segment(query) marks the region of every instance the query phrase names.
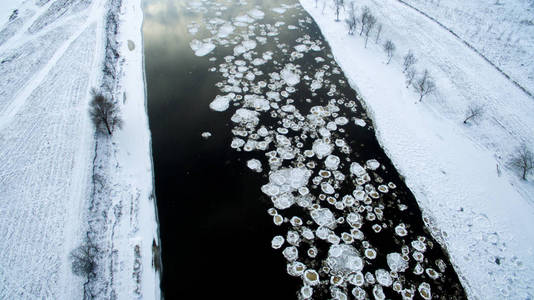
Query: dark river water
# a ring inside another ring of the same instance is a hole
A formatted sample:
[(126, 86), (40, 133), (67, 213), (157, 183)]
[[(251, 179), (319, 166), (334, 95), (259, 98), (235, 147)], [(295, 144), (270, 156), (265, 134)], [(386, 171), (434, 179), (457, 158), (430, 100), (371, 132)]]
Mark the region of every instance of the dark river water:
[[(297, 299), (312, 290), (314, 299), (347, 297), (352, 300), (363, 291), (370, 297), (402, 298), (402, 293), (421, 300), (431, 292), (434, 299), (465, 299), (465, 293), (444, 251), (428, 232), (416, 202), (376, 140), (372, 125), (354, 92), (332, 57), (328, 46), (315, 24), (297, 2), (289, 0), (259, 1), (219, 1), (145, 0), (143, 6), (145, 17), (143, 28), (150, 126), (152, 135), (156, 191), (160, 224), (163, 268), (162, 291), (166, 299)], [(273, 236), (283, 237), (284, 243), (281, 247), (273, 247)], [(227, 97), (211, 108), (209, 103), (222, 96)], [(366, 280), (358, 283), (355, 274), (365, 275)], [(253, 159), (261, 163), (261, 168), (254, 168)], [(405, 263), (394, 263), (402, 255)], [(291, 256), (292, 251), (298, 251), (298, 258)], [(308, 255), (310, 249), (318, 254)]]

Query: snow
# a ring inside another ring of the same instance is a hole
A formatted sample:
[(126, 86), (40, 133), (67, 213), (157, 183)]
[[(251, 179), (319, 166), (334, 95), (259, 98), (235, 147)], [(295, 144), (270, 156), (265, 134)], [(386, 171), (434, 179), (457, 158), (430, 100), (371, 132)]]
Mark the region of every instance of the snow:
[[(380, 1), (370, 0), (358, 1), (357, 6), (367, 5), (384, 26), (381, 40), (390, 39), (398, 46), (392, 61), (388, 66), (381, 45), (376, 45), (372, 39), (364, 49), (364, 40), (356, 36), (349, 36), (342, 22), (336, 22), (333, 10), (329, 5), (323, 14), (321, 8), (315, 8), (313, 0), (301, 0), (302, 5), (315, 19), (332, 49), (334, 56), (352, 85), (362, 97), (372, 118), (378, 139), (414, 194), (424, 213), (424, 220), (430, 227), (434, 236), (446, 246), (464, 287), (471, 299), (496, 299), (500, 298), (519, 299), (532, 298), (534, 282), (533, 228), (534, 210), (532, 206), (534, 191), (531, 181), (521, 181), (513, 171), (507, 168), (507, 161), (521, 142), (534, 149), (533, 120), (534, 101), (490, 64), (446, 30), (414, 10), (394, 0)], [(406, 87), (401, 67), (402, 57), (409, 49), (413, 50), (418, 60), (416, 69), (428, 68), (438, 87), (437, 92), (418, 102), (416, 93)], [(485, 115), (475, 124), (466, 127), (462, 122), (465, 109), (471, 103), (484, 103)], [(471, 1), (484, 5), (482, 1)]]
[[(120, 67), (122, 71), (116, 93), (119, 97), (125, 127), (110, 138), (97, 138), (87, 112), (91, 88), (101, 86), (106, 43), (106, 14), (119, 8), (110, 8), (111, 2), (102, 0), (82, 1), (8, 1), (2, 1), (0, 16), (0, 132), (0, 187), (2, 198), (0, 205), (0, 299), (82, 299), (84, 279), (73, 275), (69, 253), (80, 245), (86, 234), (90, 222), (97, 223), (101, 221), (92, 218), (90, 209), (93, 190), (93, 165), (97, 139), (102, 147), (96, 153), (110, 150), (109, 165), (102, 165), (102, 182), (114, 196), (102, 206), (108, 216), (101, 225), (107, 229), (94, 235), (106, 237), (97, 241), (102, 251), (97, 275), (100, 297), (130, 299), (137, 297), (152, 299), (159, 298), (159, 277), (152, 267), (152, 241), (157, 239), (157, 225), (154, 212), (150, 142), (145, 106), (142, 41), (141, 31), (142, 13), (139, 1), (131, 1), (122, 10), (117, 38), (121, 46), (118, 50), (123, 62)], [(9, 23), (5, 22), (15, 7), (20, 15)], [(139, 46), (129, 51), (127, 40)]]
[(405, 0), (405, 2), (419, 9), (445, 26), (471, 45), (534, 95), (534, 22), (532, 18), (534, 7), (532, 1), (525, 0), (515, 1), (470, 1), (452, 0), (436, 3), (432, 1), (414, 0)]

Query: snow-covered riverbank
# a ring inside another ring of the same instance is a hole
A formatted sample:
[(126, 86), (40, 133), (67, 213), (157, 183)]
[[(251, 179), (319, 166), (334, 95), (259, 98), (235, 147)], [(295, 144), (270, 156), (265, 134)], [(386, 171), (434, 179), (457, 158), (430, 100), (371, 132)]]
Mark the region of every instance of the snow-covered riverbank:
[[(159, 277), (153, 266), (153, 252), (157, 250), (158, 238), (153, 193), (150, 139), (145, 104), (141, 24), (142, 20), (141, 1), (113, 1), (101, 0), (83, 1), (9, 0), (0, 15), (0, 110), (0, 161), (3, 167), (0, 175), (0, 299), (79, 299), (83, 297), (85, 279), (73, 275), (69, 253), (80, 245), (90, 228), (99, 228), (97, 245), (100, 249), (96, 279), (99, 290), (94, 292), (97, 298), (133, 299), (137, 297), (159, 299)], [(96, 134), (87, 114), (91, 88), (101, 88), (107, 35), (106, 19), (112, 10), (118, 13), (118, 30), (116, 35), (118, 59), (113, 67), (116, 72), (114, 94), (121, 107), (124, 127), (110, 138)]]
[[(317, 8), (314, 0), (299, 0), (318, 24), (331, 47), (335, 57), (353, 86), (363, 97), (369, 112), (373, 117), (378, 138), (392, 160), (403, 175), (427, 217), (436, 237), (443, 241), (470, 297), (474, 299), (523, 299), (532, 297), (534, 283), (533, 228), (533, 188), (531, 182), (523, 182), (505, 165), (521, 142), (533, 149), (534, 102), (485, 61), (448, 32), (423, 16), (394, 0), (369, 0), (356, 2), (358, 9), (367, 4), (383, 26), (380, 45), (375, 45), (374, 32), (366, 49), (362, 37), (348, 35), (345, 22), (335, 22), (335, 13), (330, 1), (320, 1)], [(410, 48), (414, 51), (419, 61), (416, 67), (420, 71), (427, 67), (435, 80), (439, 90), (417, 104), (418, 95), (411, 89), (407, 89), (401, 68), (402, 58)], [(486, 114), (478, 121), (467, 127), (462, 123), (468, 103), (484, 103)], [(385, 39), (390, 39), (398, 46), (392, 61), (388, 66), (382, 46)], [(346, 10), (342, 10), (340, 19), (344, 20)]]

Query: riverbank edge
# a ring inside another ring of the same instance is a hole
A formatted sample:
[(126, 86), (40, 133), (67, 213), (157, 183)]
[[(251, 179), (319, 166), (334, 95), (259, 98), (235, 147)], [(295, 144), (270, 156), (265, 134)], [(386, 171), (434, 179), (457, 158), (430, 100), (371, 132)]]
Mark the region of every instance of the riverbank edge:
[[(121, 44), (119, 55), (123, 60), (122, 73), (118, 84), (123, 93), (123, 106), (122, 114), (125, 125), (117, 134), (118, 145), (120, 149), (119, 163), (123, 168), (122, 173), (131, 179), (126, 181), (138, 192), (137, 205), (137, 228), (130, 228), (130, 246), (140, 246), (140, 283), (137, 295), (144, 299), (162, 299), (162, 294), (160, 288), (161, 265), (159, 227), (156, 197), (151, 135), (148, 119), (147, 95), (144, 52), (143, 28), (144, 18), (142, 8), (143, 0), (123, 1), (120, 19), (118, 38)], [(129, 49), (130, 41), (134, 43), (134, 49)]]
[[(509, 292), (510, 284), (505, 282), (501, 278), (514, 278), (520, 281), (511, 284), (512, 288), (521, 288), (521, 292), (528, 293), (528, 286), (519, 286), (519, 282), (530, 281), (530, 263), (528, 242), (533, 234), (531, 230), (526, 231), (523, 239), (519, 239), (533, 210), (509, 181), (509, 174), (502, 176), (495, 174), (495, 161), (493, 153), (477, 144), (474, 140), (461, 134), (456, 127), (445, 132), (436, 130), (448, 128), (452, 124), (424, 104), (410, 107), (417, 99), (404, 86), (404, 81), (395, 67), (388, 67), (383, 61), (382, 54), (363, 47), (363, 39), (348, 36), (342, 22), (335, 22), (330, 8), (321, 14), (321, 8), (315, 8), (312, 0), (298, 0), (315, 21), (332, 50), (334, 57), (347, 77), (352, 88), (362, 95), (362, 103), (371, 117), (375, 126), (377, 139), (414, 194), (432, 234), (448, 252), (452, 263), (470, 299), (495, 298)], [(507, 260), (515, 258), (522, 262), (517, 270), (528, 277), (522, 278), (510, 270), (500, 269), (501, 263), (473, 261), (468, 260), (482, 252), (484, 257), (494, 255), (496, 262), (505, 253)], [(473, 240), (495, 233), (500, 238), (493, 249), (480, 242), (481, 249), (473, 249)], [(479, 226), (474, 218), (470, 224), (461, 223), (466, 220), (464, 207), (484, 218), (485, 227)], [(449, 137), (449, 146), (433, 153), (429, 151), (439, 148), (436, 144), (445, 144)], [(468, 227), (483, 228), (478, 232), (458, 232)], [(505, 209), (510, 204), (517, 213), (516, 218)], [(476, 207), (486, 199), (489, 207)], [(509, 249), (497, 249), (501, 242)], [(456, 170), (448, 174), (442, 170)], [(400, 79), (398, 83), (388, 79)], [(424, 141), (427, 136), (426, 144), (417, 142)], [(397, 116), (404, 115), (405, 120)], [(462, 174), (457, 178), (453, 178), (457, 174)], [(496, 269), (500, 274), (493, 273)], [(433, 154), (433, 160), (428, 159)]]

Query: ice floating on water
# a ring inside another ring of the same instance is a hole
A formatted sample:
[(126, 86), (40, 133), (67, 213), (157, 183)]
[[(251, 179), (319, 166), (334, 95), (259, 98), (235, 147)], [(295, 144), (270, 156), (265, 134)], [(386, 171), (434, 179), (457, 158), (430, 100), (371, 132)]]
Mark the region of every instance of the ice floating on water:
[(423, 252), (427, 251), (426, 250), (426, 245), (422, 242), (420, 240), (416, 240), (411, 242), (412, 247), (418, 251)]
[(260, 19), (264, 18), (265, 15), (264, 12), (263, 12), (258, 9), (252, 9), (252, 10), (248, 12), (248, 16), (249, 15), (255, 19)]
[(202, 138), (206, 139), (210, 138), (212, 134), (209, 132), (204, 132), (202, 133), (201, 134)]
[(403, 259), (401, 254), (394, 252), (395, 253), (391, 253), (386, 256), (386, 260), (389, 267), (393, 272), (404, 272), (408, 267), (408, 262)]
[(226, 23), (220, 27), (217, 36), (219, 38), (225, 38), (227, 37), (234, 32), (235, 28), (235, 27), (228, 23)]
[(286, 9), (284, 8), (279, 7), (277, 8), (273, 8), (272, 11), (277, 12), (275, 13), (281, 14), (285, 13)]
[(373, 159), (366, 161), (366, 167), (371, 170), (377, 170), (380, 165), (380, 164), (377, 160)]
[(368, 173), (366, 171), (359, 163), (355, 162), (353, 162), (350, 167), (350, 172), (356, 176), (359, 177), (363, 176)]
[(354, 122), (355, 122), (355, 124), (361, 127), (365, 127), (366, 126), (366, 122), (364, 120), (357, 118), (356, 118)]
[(285, 258), (289, 261), (291, 262), (296, 260), (297, 258), (298, 260), (298, 250), (297, 248), (293, 246), (289, 246), (284, 249), (282, 253)]
[(430, 286), (428, 283), (424, 282), (419, 285), (418, 290), (422, 298), (427, 300), (432, 298)]
[(258, 116), (258, 112), (252, 111), (247, 109), (239, 108), (241, 109), (237, 109), (233, 116), (232, 115), (231, 120), (235, 123), (239, 123), (243, 125), (249, 124), (254, 125), (258, 124), (259, 120)]
[(379, 269), (375, 271), (375, 277), (378, 283), (383, 286), (388, 287), (392, 285), (393, 281), (389, 272), (383, 269)]
[(200, 41), (195, 39), (196, 40), (191, 41), (190, 46), (191, 48), (194, 52), (196, 56), (204, 56), (206, 55), (215, 49), (215, 44), (208, 42), (204, 43)]
[(314, 142), (312, 148), (313, 151), (318, 158), (321, 159), (326, 156), (331, 154), (333, 148), (331, 144), (326, 142), (323, 140), (319, 139)]
[(252, 170), (258, 172), (262, 172), (262, 165), (260, 161), (256, 159), (251, 159), (247, 161), (247, 167)]
[(275, 236), (272, 240), (271, 245), (273, 249), (280, 249), (284, 242), (284, 238), (283, 237), (279, 235), (280, 236)]
[(311, 286), (304, 285), (301, 289), (300, 292), (302, 296), (304, 299), (308, 299), (312, 297), (313, 293), (313, 288), (309, 287)]
[(335, 273), (339, 274), (348, 275), (348, 274), (360, 271), (363, 269), (363, 260), (359, 256), (355, 248), (349, 245), (342, 244), (340, 245), (332, 245), (329, 250), (328, 255), (329, 266)]
[(228, 95), (224, 96), (217, 95), (215, 99), (209, 104), (209, 106), (212, 110), (219, 111), (219, 112), (227, 110), (229, 108), (229, 104), (231, 100), (229, 96)]
[(335, 226), (336, 222), (334, 216), (334, 214), (327, 208), (319, 208), (321, 209), (316, 209), (311, 212), (311, 216), (312, 218), (315, 222), (317, 224), (321, 227), (325, 227), (332, 228)]
[(315, 270), (311, 269), (309, 269), (304, 272), (303, 279), (306, 285), (313, 286), (318, 284), (320, 280), (319, 278), (319, 274)]
[(296, 66), (292, 64), (287, 64), (284, 68), (280, 73), (281, 78), (285, 81), (287, 85), (292, 86), (297, 85), (300, 81), (300, 76), (297, 72)]

